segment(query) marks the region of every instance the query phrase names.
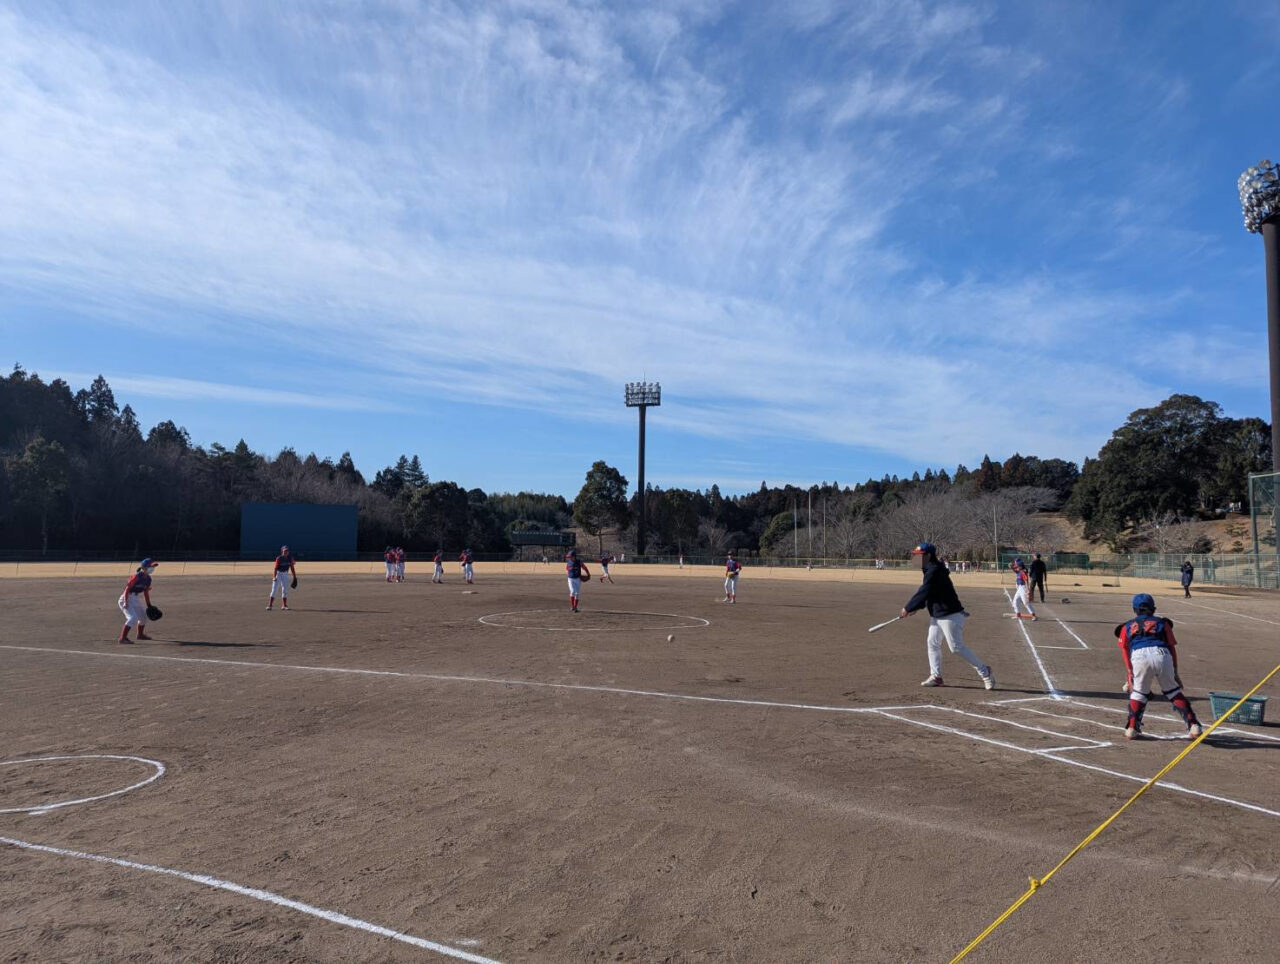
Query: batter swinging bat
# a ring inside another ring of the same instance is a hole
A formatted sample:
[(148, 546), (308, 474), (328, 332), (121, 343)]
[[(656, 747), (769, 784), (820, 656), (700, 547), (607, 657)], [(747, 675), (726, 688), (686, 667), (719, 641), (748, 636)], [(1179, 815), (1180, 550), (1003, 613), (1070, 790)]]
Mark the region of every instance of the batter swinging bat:
[(868, 632), (873, 633), (878, 631), (889, 625), (904, 618), (900, 615), (869, 628)]

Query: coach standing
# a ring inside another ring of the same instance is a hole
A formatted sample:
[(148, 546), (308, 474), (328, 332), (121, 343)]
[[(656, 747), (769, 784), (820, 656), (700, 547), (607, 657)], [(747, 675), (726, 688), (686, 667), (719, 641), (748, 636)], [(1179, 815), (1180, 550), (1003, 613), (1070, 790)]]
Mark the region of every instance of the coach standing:
[(964, 643), (963, 627), (968, 615), (964, 610), (952, 583), (949, 571), (938, 562), (936, 546), (928, 542), (921, 542), (912, 551), (912, 555), (921, 555), (923, 579), (922, 585), (901, 610), (900, 617), (906, 618), (916, 611), (927, 607), (930, 617), (927, 646), (930, 674), (920, 685), (928, 687), (944, 686), (941, 673), (942, 659), (941, 646), (944, 638), (952, 653), (959, 655), (974, 667), (983, 681), (985, 689), (994, 690), (996, 683), (992, 669), (981, 661)]
[(1190, 560), (1185, 560), (1180, 569), (1181, 575), (1181, 585), (1184, 591), (1184, 598), (1190, 598), (1191, 595), (1189, 590), (1193, 580), (1194, 574), (1194, 567)]
[(1047, 568), (1039, 552), (1036, 552), (1029, 569), (1031, 580), (1030, 593), (1033, 597), (1038, 586), (1039, 598), (1042, 604), (1045, 600), (1045, 583)]

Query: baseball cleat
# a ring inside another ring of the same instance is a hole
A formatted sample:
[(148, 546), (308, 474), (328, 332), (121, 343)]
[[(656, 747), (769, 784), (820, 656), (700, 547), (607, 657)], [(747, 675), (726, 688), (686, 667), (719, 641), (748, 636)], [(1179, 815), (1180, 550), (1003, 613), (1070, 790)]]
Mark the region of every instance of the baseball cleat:
[(1193, 740), (1201, 735), (1203, 731), (1202, 726), (1198, 723), (1192, 723), (1188, 729), (1188, 738)]
[(921, 682), (921, 687), (939, 687), (944, 685), (943, 678), (940, 676), (931, 674), (928, 678)]
[(990, 691), (996, 689), (996, 680), (993, 672), (989, 668), (987, 675), (983, 679), (984, 689)]
[(1139, 728), (1135, 727), (1129, 727), (1124, 730), (1126, 740), (1135, 740), (1140, 738), (1141, 732)]

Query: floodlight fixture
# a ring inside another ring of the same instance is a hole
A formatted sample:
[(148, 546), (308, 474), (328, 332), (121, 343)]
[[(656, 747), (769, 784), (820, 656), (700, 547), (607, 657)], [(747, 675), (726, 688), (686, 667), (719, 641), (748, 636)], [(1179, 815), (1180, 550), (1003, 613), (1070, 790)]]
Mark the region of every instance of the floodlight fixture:
[(1270, 159), (1246, 170), (1237, 181), (1246, 230), (1263, 236), (1267, 297), (1271, 418), (1273, 470), (1280, 472), (1280, 170)]
[(1244, 216), (1244, 224), (1247, 230), (1253, 233), (1261, 233), (1263, 223), (1280, 214), (1280, 167), (1267, 158), (1257, 165), (1249, 168), (1238, 178), (1238, 189)]
[(633, 382), (625, 385), (625, 403), (627, 407), (640, 407), (661, 406), (661, 387), (659, 383)]
[(639, 439), (637, 492), (638, 498), (637, 541), (637, 557), (644, 557), (646, 545), (645, 468), (645, 437), (647, 408), (661, 406), (661, 385), (656, 383), (641, 382), (626, 383), (624, 396), (626, 407), (639, 408)]

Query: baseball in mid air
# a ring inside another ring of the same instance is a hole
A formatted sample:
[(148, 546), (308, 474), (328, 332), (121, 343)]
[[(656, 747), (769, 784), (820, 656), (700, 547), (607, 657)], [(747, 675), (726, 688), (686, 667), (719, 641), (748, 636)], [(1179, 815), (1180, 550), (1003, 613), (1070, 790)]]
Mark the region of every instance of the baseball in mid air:
[(674, 642), (675, 638), (674, 634), (669, 634), (667, 637), (667, 642)]

